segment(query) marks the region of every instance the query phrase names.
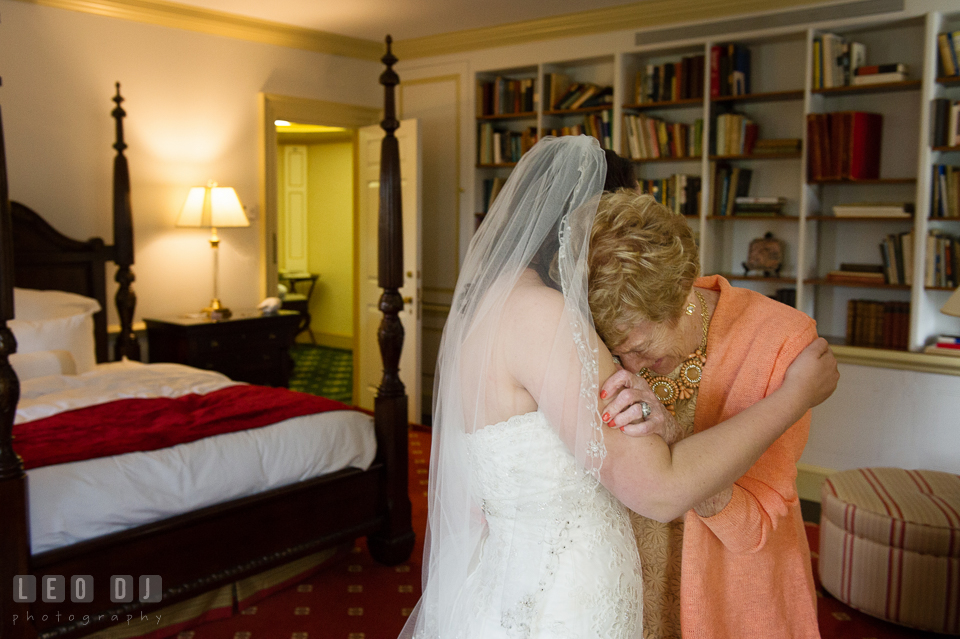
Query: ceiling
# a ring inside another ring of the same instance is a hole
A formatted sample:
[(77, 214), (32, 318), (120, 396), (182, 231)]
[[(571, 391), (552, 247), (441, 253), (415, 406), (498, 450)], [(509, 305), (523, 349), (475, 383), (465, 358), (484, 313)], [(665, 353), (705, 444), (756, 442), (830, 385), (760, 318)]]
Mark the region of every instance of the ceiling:
[(636, 1), (612, 0), (339, 0), (187, 0), (175, 0), (176, 4), (211, 10), (379, 42), (388, 33), (396, 40), (405, 40), (463, 30), (507, 24), (636, 3)]

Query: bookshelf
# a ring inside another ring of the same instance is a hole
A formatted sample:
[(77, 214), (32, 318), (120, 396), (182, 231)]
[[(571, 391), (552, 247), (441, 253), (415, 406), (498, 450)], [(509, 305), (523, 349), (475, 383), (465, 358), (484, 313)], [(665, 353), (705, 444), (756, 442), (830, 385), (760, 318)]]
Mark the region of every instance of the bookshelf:
[[(649, 184), (668, 181), (680, 175), (699, 179), (699, 212), (685, 216), (700, 244), (702, 272), (723, 274), (735, 284), (772, 296), (785, 289), (794, 291), (797, 307), (817, 320), (820, 332), (849, 357), (868, 359), (877, 351), (845, 344), (847, 309), (851, 299), (910, 305), (907, 351), (922, 359), (922, 348), (939, 333), (960, 333), (958, 320), (938, 312), (953, 289), (914, 276), (911, 283), (852, 284), (826, 278), (842, 264), (881, 264), (880, 245), (889, 236), (912, 238), (912, 270), (923, 275), (929, 256), (926, 239), (931, 230), (960, 237), (960, 219), (932, 216), (935, 165), (960, 166), (960, 144), (932, 145), (932, 101), (938, 97), (960, 101), (960, 76), (946, 76), (938, 63), (937, 36), (944, 32), (960, 31), (960, 12), (932, 12), (912, 17), (849, 19), (824, 28), (796, 27), (730, 35), (703, 36), (695, 41), (643, 44), (605, 56), (543, 63), (524, 71), (536, 76), (540, 98), (535, 113), (502, 117), (495, 122), (536, 123), (539, 133), (581, 121), (585, 110), (555, 110), (544, 93), (544, 77), (559, 72), (572, 80), (613, 86), (613, 102), (610, 106), (612, 149), (631, 158), (630, 118), (642, 117), (687, 126), (691, 134), (700, 119), (702, 136), (699, 152), (683, 157), (632, 157), (638, 180)], [(813, 178), (810, 165), (807, 115), (852, 111), (882, 114), (879, 176), (867, 179)], [(907, 65), (906, 75), (894, 81), (852, 86), (816, 87), (813, 66), (815, 41), (826, 33), (866, 45), (866, 65), (899, 63)], [(718, 166), (750, 172), (749, 196), (785, 198), (780, 215), (718, 215), (714, 199), (723, 186), (714, 183)], [(717, 153), (718, 119), (726, 114), (738, 114), (757, 124), (759, 140), (800, 139), (799, 151)], [(749, 84), (740, 95), (711, 95), (710, 66), (714, 47), (733, 45), (749, 52)], [(750, 243), (769, 231), (784, 243), (784, 260), (779, 278), (742, 274)], [(859, 202), (901, 202), (913, 204), (915, 214), (908, 218), (833, 216), (833, 206)], [(688, 74), (682, 91), (652, 95), (645, 83), (652, 70), (670, 65), (678, 65)], [(506, 177), (510, 167), (477, 167), (478, 178), (494, 172)], [(494, 69), (475, 74), (478, 80), (518, 71)], [(688, 60), (702, 56), (704, 69), (698, 76)], [(898, 355), (887, 358), (894, 363), (904, 359)]]

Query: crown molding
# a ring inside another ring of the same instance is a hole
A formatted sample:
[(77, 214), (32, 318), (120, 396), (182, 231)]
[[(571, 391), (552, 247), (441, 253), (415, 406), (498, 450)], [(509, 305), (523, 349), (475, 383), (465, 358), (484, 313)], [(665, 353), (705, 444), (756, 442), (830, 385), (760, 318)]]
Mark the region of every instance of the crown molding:
[(478, 28), (398, 41), (394, 43), (394, 51), (398, 58), (404, 60), (520, 44), (536, 41), (629, 29), (648, 29), (666, 25), (713, 20), (738, 15), (778, 11), (791, 8), (825, 3), (833, 0), (740, 0), (733, 2), (726, 0), (649, 0), (630, 4), (490, 27)]
[(156, 25), (189, 30), (197, 32), (322, 53), (368, 60), (378, 60), (383, 54), (383, 43), (268, 21), (249, 18), (223, 12), (197, 8), (160, 0), (18, 0), (26, 3), (47, 6)]

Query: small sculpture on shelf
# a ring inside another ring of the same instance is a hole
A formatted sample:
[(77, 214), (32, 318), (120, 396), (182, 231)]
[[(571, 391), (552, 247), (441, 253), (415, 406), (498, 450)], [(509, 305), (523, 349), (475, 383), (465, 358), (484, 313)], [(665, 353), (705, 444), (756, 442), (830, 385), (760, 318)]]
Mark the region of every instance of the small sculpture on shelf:
[(747, 261), (742, 263), (745, 276), (749, 275), (750, 271), (762, 271), (764, 277), (779, 277), (783, 259), (784, 249), (783, 241), (774, 237), (771, 232), (767, 232), (763, 238), (757, 238), (750, 242)]

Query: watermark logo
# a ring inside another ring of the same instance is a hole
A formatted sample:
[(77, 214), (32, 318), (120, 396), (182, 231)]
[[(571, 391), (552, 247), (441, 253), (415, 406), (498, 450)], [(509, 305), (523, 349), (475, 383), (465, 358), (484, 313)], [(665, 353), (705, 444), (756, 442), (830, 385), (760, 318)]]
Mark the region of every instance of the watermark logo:
[[(61, 575), (44, 575), (40, 578), (39, 595), (44, 603), (64, 603), (68, 596), (73, 603), (92, 603), (94, 599), (94, 578), (90, 575), (74, 575), (69, 578), (69, 588), (65, 577)], [(109, 580), (109, 594), (111, 603), (129, 603), (133, 601), (135, 593), (134, 578), (130, 575), (112, 575)], [(35, 603), (38, 595), (37, 577), (32, 575), (15, 575), (13, 581), (13, 603)], [(138, 601), (142, 603), (155, 603), (162, 601), (162, 578), (158, 575), (140, 575), (137, 584)]]

